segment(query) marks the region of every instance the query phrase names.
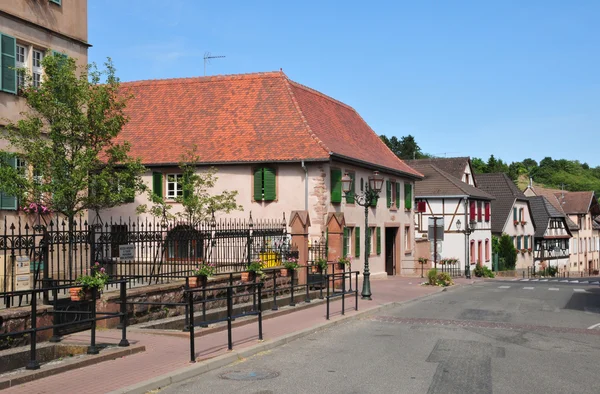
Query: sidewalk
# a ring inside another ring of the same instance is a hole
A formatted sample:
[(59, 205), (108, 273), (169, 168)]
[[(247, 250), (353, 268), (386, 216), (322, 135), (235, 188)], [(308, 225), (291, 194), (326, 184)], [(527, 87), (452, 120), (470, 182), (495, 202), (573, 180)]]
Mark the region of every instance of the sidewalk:
[[(195, 346), (198, 363), (189, 363), (189, 337), (185, 338), (148, 333), (128, 332), (128, 338), (131, 344), (140, 344), (146, 346), (146, 351), (130, 356), (70, 371), (6, 389), (6, 393), (46, 393), (67, 392), (104, 393), (118, 390), (153, 379), (166, 374), (175, 374), (183, 369), (189, 370), (191, 365), (200, 367), (201, 361), (224, 355), (234, 355), (241, 350), (247, 349), (258, 344), (257, 324), (249, 324), (233, 329), (234, 352), (227, 352), (227, 331), (215, 332), (196, 338)], [(354, 297), (346, 297), (346, 316), (352, 316), (390, 303), (406, 301), (441, 291), (439, 287), (420, 286), (422, 278), (409, 278), (391, 277), (387, 279), (371, 281), (373, 296), (372, 302), (359, 299), (359, 312), (354, 311)], [(328, 322), (325, 318), (326, 308), (325, 303), (309, 308), (263, 320), (264, 344), (274, 343), (286, 335), (315, 327)], [(97, 343), (118, 343), (120, 339), (120, 330), (104, 330), (97, 332)], [(331, 322), (341, 321), (341, 298), (331, 303)], [(66, 337), (65, 341), (89, 344), (89, 333), (84, 332)], [(471, 284), (475, 280), (455, 279), (456, 285)]]

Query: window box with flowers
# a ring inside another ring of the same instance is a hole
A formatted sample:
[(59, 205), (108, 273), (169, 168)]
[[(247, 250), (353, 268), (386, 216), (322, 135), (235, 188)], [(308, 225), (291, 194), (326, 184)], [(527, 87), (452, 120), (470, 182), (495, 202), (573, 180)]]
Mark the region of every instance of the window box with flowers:
[(206, 287), (207, 283), (208, 277), (214, 275), (216, 268), (214, 263), (206, 263), (202, 262), (196, 269), (192, 270), (191, 275), (188, 279), (188, 284), (189, 288)]
[(280, 273), (282, 277), (287, 277), (299, 267), (298, 260), (295, 258), (288, 258), (287, 260), (283, 262), (283, 266), (285, 267), (280, 270)]
[(519, 223), (522, 225), (525, 225), (527, 222), (523, 220)]
[(242, 282), (254, 282), (257, 276), (263, 276), (263, 270), (265, 265), (262, 260), (254, 261), (250, 264), (245, 272), (242, 272), (241, 277)]
[(96, 298), (100, 298), (100, 293), (102, 289), (108, 281), (109, 277), (105, 268), (100, 265), (99, 262), (95, 262), (95, 264), (88, 270), (89, 274), (78, 277), (76, 283), (79, 287), (70, 288), (70, 297), (72, 301), (81, 301), (92, 300), (95, 291)]
[(532, 248), (528, 248), (527, 250), (530, 255), (532, 252)]
[(351, 263), (351, 257), (341, 257), (337, 259), (337, 268), (340, 270), (345, 271), (346, 267), (349, 267)]
[(320, 258), (316, 260), (316, 261), (312, 266), (311, 268), (313, 273), (326, 273), (327, 271), (328, 264), (327, 260), (323, 258)]
[(419, 264), (426, 264), (428, 263), (428, 259), (424, 257), (419, 257), (418, 260)]
[(514, 220), (514, 226), (516, 226), (520, 223), (519, 222), (518, 220)]
[(524, 249), (524, 248), (520, 250), (521, 254), (523, 254), (524, 255), (527, 251), (527, 249)]

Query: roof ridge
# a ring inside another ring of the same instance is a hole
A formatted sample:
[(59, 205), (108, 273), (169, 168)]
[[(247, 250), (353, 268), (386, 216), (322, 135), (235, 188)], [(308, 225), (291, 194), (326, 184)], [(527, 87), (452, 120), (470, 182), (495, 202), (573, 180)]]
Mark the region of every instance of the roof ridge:
[(329, 156), (333, 153), (320, 138), (315, 134), (307, 120), (300, 106), (294, 93), (291, 88), (291, 82), (287, 76), (282, 72), (282, 77), (287, 90), (293, 105), (301, 119), (301, 120), (304, 125), (310, 136)]
[(227, 74), (208, 76), (184, 77), (174, 78), (151, 79), (132, 81), (119, 82), (121, 86), (135, 86), (155, 84), (160, 84), (195, 83), (207, 83), (216, 81), (229, 80), (254, 79), (267, 78), (272, 78), (280, 76), (284, 71), (269, 71), (267, 72), (244, 73), (240, 74)]
[(315, 89), (309, 87), (305, 85), (299, 83), (288, 78), (289, 83), (309, 92), (322, 97), (323, 98), (333, 102), (344, 107), (353, 111), (358, 114), (358, 113), (354, 108), (347, 104), (342, 102)]
[(459, 179), (434, 165), (435, 164), (426, 164), (433, 168), (439, 173), (456, 186), (462, 191), (468, 194), (472, 194), (468, 190), (468, 188), (472, 188), (479, 191), (488, 197), (496, 198), (486, 191), (478, 188), (474, 186), (468, 184)]

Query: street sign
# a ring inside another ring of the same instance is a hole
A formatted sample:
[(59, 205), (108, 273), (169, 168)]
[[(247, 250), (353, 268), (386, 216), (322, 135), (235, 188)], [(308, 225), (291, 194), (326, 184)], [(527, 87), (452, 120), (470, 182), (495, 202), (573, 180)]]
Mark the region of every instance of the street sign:
[[(437, 242), (437, 252), (438, 254), (442, 252), (442, 242), (443, 241), (439, 240)], [(434, 252), (434, 242), (432, 239), (430, 242), (430, 253), (433, 254)]]
[(121, 260), (130, 260), (134, 259), (135, 253), (135, 245), (129, 244), (127, 245), (119, 245), (119, 256)]
[(444, 217), (435, 218), (437, 217), (429, 217), (428, 224), (428, 238), (431, 242), (435, 237), (438, 240), (444, 240)]

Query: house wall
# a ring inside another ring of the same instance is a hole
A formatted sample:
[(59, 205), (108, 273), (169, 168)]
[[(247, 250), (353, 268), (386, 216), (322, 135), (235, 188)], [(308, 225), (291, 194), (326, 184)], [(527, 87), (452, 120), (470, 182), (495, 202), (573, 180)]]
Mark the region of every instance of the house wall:
[[(491, 269), (491, 221), (485, 223), (485, 215), (482, 215), (482, 221), (477, 223), (473, 231), (468, 237), (464, 232), (466, 225), (469, 221), (469, 207), (468, 200), (459, 197), (443, 198), (419, 198), (418, 201), (426, 201), (428, 210), (424, 213), (416, 213), (416, 238), (426, 238), (429, 219), (431, 217), (444, 217), (444, 240), (442, 243), (442, 252), (440, 253), (442, 258), (458, 258), (460, 269), (464, 272), (466, 260), (469, 264), (477, 262), (479, 242), (481, 242), (482, 248), (482, 259), (481, 263)], [(470, 244), (473, 240), (475, 247), (475, 256), (471, 259), (470, 252)], [(488, 241), (489, 259), (486, 259), (486, 240)], [(457, 226), (458, 219), (461, 223), (460, 232)]]
[[(557, 237), (559, 238), (563, 237), (568, 236), (567, 226), (566, 221), (563, 220), (560, 228), (551, 228), (551, 219), (544, 233), (544, 237), (549, 243), (554, 242)], [(559, 269), (559, 272), (569, 271), (570, 251), (565, 251), (565, 258), (554, 259), (545, 261), (543, 260), (536, 262), (536, 267), (540, 267), (543, 261), (546, 266), (550, 265)], [(536, 242), (536, 251), (534, 254), (534, 258), (537, 254), (538, 258), (540, 255), (541, 246), (542, 245), (538, 244), (541, 240), (537, 239)], [(551, 253), (553, 252), (545, 251), (544, 254)], [(567, 244), (570, 250), (570, 244), (568, 241)]]
[(472, 186), (475, 186), (475, 182), (474, 181), (472, 172), (470, 167), (469, 164), (465, 164), (465, 169), (462, 176), (461, 181), (467, 183)]
[[(77, 40), (87, 41), (87, 0), (69, 1), (64, 1), (60, 7), (48, 1), (28, 0), (0, 0), (0, 10), (31, 22), (29, 23), (4, 15), (0, 11), (0, 32), (15, 37), (18, 44), (25, 45), (28, 49), (27, 65), (31, 70), (32, 59), (31, 48), (45, 51), (50, 49), (58, 51), (76, 59), (79, 66), (87, 65), (88, 58), (87, 54), (88, 46)], [(12, 122), (19, 120), (21, 112), (27, 109), (25, 100), (17, 95), (0, 91), (0, 125), (5, 124), (5, 118)], [(76, 41), (53, 33), (58, 32), (77, 39)], [(0, 141), (0, 149), (6, 148), (6, 141)]]
[(590, 270), (599, 270), (599, 265), (600, 253), (598, 249), (597, 235), (598, 231), (593, 230), (591, 214), (589, 212), (585, 215), (568, 215), (571, 220), (578, 224), (580, 229), (574, 232), (571, 241), (569, 264), (568, 267), (569, 271), (582, 272), (587, 272)]
[[(533, 249), (534, 238), (535, 230), (529, 206), (525, 201), (516, 200), (511, 209), (504, 225), (503, 232), (512, 237), (515, 241), (515, 248), (517, 247), (516, 238), (517, 237), (529, 236), (530, 241), (528, 245), (529, 248)], [(533, 253), (528, 252), (522, 253), (518, 250), (516, 266), (516, 270), (526, 269), (529, 267), (533, 266)], [(514, 225), (513, 214), (513, 210), (515, 207), (518, 213), (520, 209), (523, 209), (523, 217), (527, 221), (524, 225), (519, 222), (517, 225)], [(521, 244), (522, 248), (524, 248), (524, 244), (522, 239)]]

